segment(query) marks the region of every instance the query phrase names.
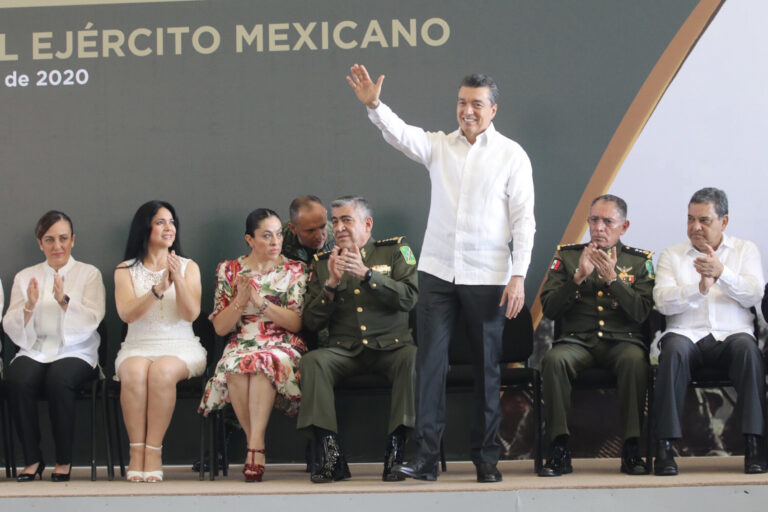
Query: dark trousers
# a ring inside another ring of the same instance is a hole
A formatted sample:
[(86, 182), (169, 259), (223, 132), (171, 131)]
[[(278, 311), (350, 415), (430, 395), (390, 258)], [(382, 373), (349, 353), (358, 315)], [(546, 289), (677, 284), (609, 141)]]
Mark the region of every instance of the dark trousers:
[(551, 440), (560, 435), (569, 434), (567, 422), (570, 406), (572, 383), (581, 371), (597, 366), (610, 370), (617, 377), (617, 396), (619, 404), (622, 434), (625, 439), (640, 436), (648, 379), (649, 366), (647, 352), (638, 345), (624, 341), (601, 340), (595, 337), (591, 348), (576, 343), (564, 342), (556, 343), (543, 359), (542, 366), (543, 393), (546, 427)]
[(439, 455), (440, 443), (445, 426), (445, 389), (449, 348), (455, 322), (461, 307), (466, 318), (469, 339), (456, 341), (470, 343), (475, 381), (475, 399), (471, 431), (471, 459), (476, 464), (482, 462), (495, 464), (500, 457), (501, 447), (496, 438), (501, 420), (500, 397), (500, 363), (503, 331), (505, 323), (504, 310), (499, 305), (504, 287), (495, 285), (457, 285), (419, 271), (419, 300), (417, 305), (416, 418), (415, 438), (420, 456), (429, 461), (436, 461)]
[(74, 432), (75, 390), (83, 383), (96, 377), (97, 370), (81, 359), (72, 357), (60, 359), (52, 363), (40, 363), (24, 355), (13, 360), (8, 369), (6, 380), (9, 386), (9, 396), (12, 411), (23, 450), (25, 465), (33, 464), (42, 460), (40, 448), (40, 432), (38, 414), (38, 399), (43, 398), (48, 400), (50, 417), (55, 444), (57, 464), (70, 464), (72, 460), (72, 447)]
[(695, 343), (687, 337), (672, 333), (666, 333), (660, 341), (661, 350), (655, 384), (654, 403), (655, 433), (658, 439), (677, 439), (682, 437), (681, 421), (687, 387), (691, 380), (691, 372), (702, 365), (726, 369), (738, 395), (737, 410), (740, 415), (742, 433), (747, 434), (763, 435), (764, 424), (763, 415), (763, 404), (765, 372), (763, 359), (754, 338), (750, 335), (743, 333), (734, 334), (719, 342), (709, 335)]
[(404, 344), (397, 349), (384, 351), (365, 349), (356, 354), (333, 348), (321, 348), (310, 351), (301, 358), (300, 367), (302, 397), (297, 422), (297, 429), (301, 430), (316, 427), (338, 433), (334, 387), (345, 378), (355, 375), (373, 373), (385, 376), (392, 385), (388, 433), (393, 433), (399, 426), (412, 427), (414, 423), (414, 404), (413, 400), (414, 378), (414, 363), (417, 350), (413, 344)]

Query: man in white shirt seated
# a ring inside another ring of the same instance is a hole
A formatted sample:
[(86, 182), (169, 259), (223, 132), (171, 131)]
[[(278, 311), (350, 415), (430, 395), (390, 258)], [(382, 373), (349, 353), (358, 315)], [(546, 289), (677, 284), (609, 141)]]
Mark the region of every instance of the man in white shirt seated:
[(766, 469), (763, 435), (764, 364), (754, 336), (754, 313), (750, 309), (761, 301), (764, 281), (760, 254), (754, 243), (724, 234), (729, 221), (727, 196), (723, 191), (715, 188), (704, 188), (693, 194), (688, 207), (687, 233), (690, 240), (664, 250), (659, 258), (654, 296), (656, 307), (667, 319), (667, 328), (659, 343), (661, 350), (655, 388), (654, 418), (657, 443), (654, 471), (656, 475), (676, 475), (678, 471), (673, 455), (672, 441), (681, 438), (681, 419), (687, 387), (694, 369), (704, 366), (726, 369), (738, 394), (737, 412), (745, 439), (745, 473), (764, 473)]

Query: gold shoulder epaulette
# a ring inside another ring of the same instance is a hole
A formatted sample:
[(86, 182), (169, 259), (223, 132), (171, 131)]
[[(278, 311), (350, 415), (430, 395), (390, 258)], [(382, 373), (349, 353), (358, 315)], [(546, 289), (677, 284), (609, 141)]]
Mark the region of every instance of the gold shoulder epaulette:
[(557, 246), (557, 250), (559, 251), (564, 250), (579, 250), (584, 248), (587, 244), (561, 244)]
[(404, 236), (398, 236), (400, 237), (395, 237), (387, 239), (381, 240), (379, 240), (375, 242), (375, 246), (382, 246), (395, 245), (400, 244), (404, 242), (405, 238)]
[(625, 245), (623, 248), (623, 252), (648, 259), (651, 259), (654, 253), (651, 251), (644, 250), (642, 249), (629, 247)]
[(314, 258), (315, 261), (319, 261), (321, 260), (328, 259), (330, 255), (331, 251), (323, 251), (321, 252), (315, 253)]

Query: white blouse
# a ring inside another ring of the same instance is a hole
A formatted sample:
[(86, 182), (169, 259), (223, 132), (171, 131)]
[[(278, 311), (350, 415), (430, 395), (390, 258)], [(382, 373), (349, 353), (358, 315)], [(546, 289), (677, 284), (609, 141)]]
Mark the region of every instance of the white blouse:
[[(54, 270), (45, 262), (24, 269), (14, 277), (9, 307), (3, 320), (4, 331), (20, 349), (16, 356), (25, 356), (42, 363), (50, 363), (65, 357), (77, 357), (94, 367), (98, 362), (98, 350), (100, 339), (97, 329), (105, 314), (105, 289), (100, 271), (94, 266), (79, 262), (71, 256), (69, 260), (58, 272), (64, 279), (64, 292), (70, 299), (66, 312), (53, 297)], [(24, 307), (27, 300), (27, 290), (31, 278), (37, 278), (40, 295), (29, 322), (24, 326)]]

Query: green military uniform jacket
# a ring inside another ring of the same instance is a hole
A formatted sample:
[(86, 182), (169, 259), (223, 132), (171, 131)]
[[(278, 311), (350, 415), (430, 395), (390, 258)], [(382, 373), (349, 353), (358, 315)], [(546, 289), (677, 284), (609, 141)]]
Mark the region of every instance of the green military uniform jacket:
[(329, 276), (328, 263), (329, 252), (317, 254), (306, 297), (302, 319), (305, 326), (311, 330), (318, 330), (327, 325), (329, 329), (329, 338), (320, 341), (321, 347), (334, 347), (359, 352), (365, 347), (376, 350), (394, 350), (405, 344), (412, 344), (413, 340), (409, 324), (409, 311), (415, 306), (418, 296), (416, 259), (403, 237), (379, 241), (370, 240), (360, 251), (364, 264), (373, 270), (371, 279), (366, 282), (344, 273), (332, 300), (322, 290)]
[(320, 252), (326, 252), (331, 250), (335, 244), (335, 240), (331, 224), (328, 222), (327, 231), (327, 235), (326, 242), (321, 249), (317, 251), (307, 248), (300, 244), (297, 236), (293, 233), (288, 225), (288, 222), (283, 222), (283, 237), (282, 254), (290, 259), (297, 260), (309, 265), (312, 263), (314, 255)]
[(653, 252), (624, 246), (619, 240), (617, 247), (616, 280), (609, 285), (594, 272), (578, 286), (573, 280), (582, 251), (586, 244), (559, 245), (540, 296), (544, 315), (560, 323), (560, 341), (567, 341), (590, 346), (590, 340), (601, 339), (633, 342), (646, 347), (649, 340), (642, 339), (641, 325), (647, 318), (653, 306), (652, 292), (655, 276), (651, 259)]

